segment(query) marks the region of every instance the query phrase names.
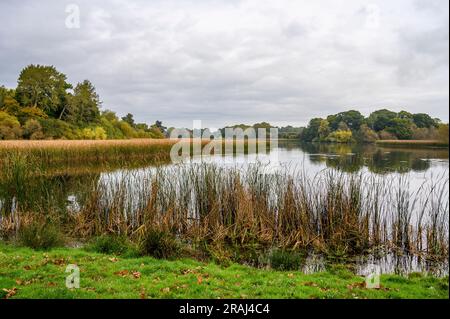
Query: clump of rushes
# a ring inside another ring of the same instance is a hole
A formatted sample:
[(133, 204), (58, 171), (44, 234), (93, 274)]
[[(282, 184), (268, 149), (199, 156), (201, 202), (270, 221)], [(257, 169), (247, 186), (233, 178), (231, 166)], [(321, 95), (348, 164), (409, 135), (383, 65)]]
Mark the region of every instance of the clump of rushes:
[(146, 255), (154, 257), (160, 259), (168, 259), (173, 258), (179, 256), (181, 249), (180, 245), (177, 241), (175, 237), (171, 234), (165, 231), (156, 229), (148, 229), (143, 235), (141, 239), (140, 246), (140, 251), (142, 255)]
[(42, 250), (47, 250), (64, 244), (64, 238), (60, 230), (58, 223), (48, 217), (35, 216), (29, 215), (28, 218), (21, 218), (21, 224), (18, 229), (17, 236), (18, 241), (21, 245), (35, 249)]
[(126, 236), (120, 235), (116, 235), (105, 235), (99, 236), (94, 238), (88, 248), (90, 250), (101, 253), (106, 254), (122, 255), (133, 254), (135, 250), (134, 246)]
[(279, 249), (275, 249), (269, 254), (270, 267), (276, 270), (295, 270), (297, 271), (301, 269), (303, 258), (299, 252)]

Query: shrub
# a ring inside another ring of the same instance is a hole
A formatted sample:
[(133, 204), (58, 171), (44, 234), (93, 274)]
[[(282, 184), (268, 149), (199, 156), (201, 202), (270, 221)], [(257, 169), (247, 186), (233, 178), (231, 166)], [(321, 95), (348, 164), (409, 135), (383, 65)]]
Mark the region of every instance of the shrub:
[(361, 142), (375, 142), (378, 138), (378, 137), (377, 133), (368, 127), (367, 124), (362, 124), (359, 131), (358, 138)]
[(24, 107), (20, 109), (18, 117), (21, 123), (25, 123), (27, 120), (34, 119), (34, 120), (41, 119), (47, 119), (48, 115), (42, 110), (36, 107)]
[(16, 139), (20, 138), (22, 134), (22, 130), (19, 123), (18, 119), (14, 116), (2, 111), (0, 111), (0, 140), (5, 139), (3, 140), (12, 139)]
[(136, 136), (136, 134), (133, 128), (127, 122), (121, 121), (117, 123), (118, 127), (123, 134), (126, 138), (135, 138)]
[(93, 140), (105, 140), (107, 137), (106, 130), (101, 127), (95, 127), (94, 129), (90, 128), (85, 128), (81, 130), (78, 134), (80, 138), (84, 139)]
[(383, 130), (379, 132), (379, 138), (382, 140), (397, 140), (397, 136), (396, 136), (390, 132), (386, 131), (387, 130)]
[(299, 270), (301, 267), (302, 257), (300, 253), (291, 251), (283, 250), (273, 250), (269, 257), (270, 267), (277, 270)]
[(174, 237), (170, 234), (166, 232), (154, 229), (150, 229), (152, 230), (147, 231), (142, 240), (140, 246), (140, 250), (142, 255), (149, 255), (156, 258), (161, 259), (166, 259), (170, 258), (175, 257), (179, 254), (180, 250), (179, 245)]
[(32, 219), (30, 222), (22, 224), (18, 232), (18, 239), (21, 244), (28, 247), (35, 249), (40, 249), (47, 250), (53, 247), (61, 245), (63, 241), (58, 225), (48, 220), (36, 219)]
[(27, 138), (35, 140), (42, 139), (45, 137), (43, 133), (41, 124), (37, 120), (33, 119), (30, 119), (25, 123), (24, 128), (24, 137)]
[(63, 138), (68, 139), (75, 139), (78, 137), (74, 133), (74, 127), (69, 124), (61, 120), (54, 119), (48, 118), (50, 119), (39, 119), (39, 121), (42, 126), (45, 137), (51, 139), (59, 139)]
[(125, 236), (111, 235), (103, 235), (94, 239), (90, 246), (90, 249), (96, 252), (106, 254), (114, 254), (121, 255), (126, 253), (130, 251), (132, 247), (128, 240)]
[(438, 130), (438, 139), (443, 142), (448, 144), (449, 142), (449, 124), (440, 124)]

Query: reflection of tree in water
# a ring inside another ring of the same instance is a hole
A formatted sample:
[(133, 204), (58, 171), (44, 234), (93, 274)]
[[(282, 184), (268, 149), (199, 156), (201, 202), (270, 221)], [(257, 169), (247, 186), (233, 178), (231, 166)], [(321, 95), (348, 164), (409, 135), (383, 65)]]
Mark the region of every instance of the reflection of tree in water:
[(74, 196), (78, 202), (83, 202), (91, 189), (98, 182), (100, 174), (96, 173), (94, 174), (87, 174), (75, 175), (61, 174), (50, 176), (35, 176), (22, 181), (20, 189), (14, 185), (11, 181), (0, 181), (0, 212), (4, 214), (13, 211), (18, 207), (22, 211), (39, 211), (43, 209), (48, 210), (50, 209), (62, 212), (66, 211), (69, 196)]
[(410, 152), (400, 151), (395, 151), (387, 152), (383, 150), (377, 150), (369, 159), (367, 165), (370, 171), (377, 173), (388, 173), (392, 172), (405, 173), (412, 171), (424, 171), (428, 170), (431, 166), (429, 162), (416, 157), (414, 153)]
[(327, 167), (333, 167), (349, 173), (353, 172), (357, 172), (366, 166), (372, 172), (380, 174), (396, 172), (401, 173), (406, 173), (412, 171), (420, 172), (428, 170), (432, 164), (426, 159), (437, 158), (441, 158), (448, 159), (448, 150), (442, 149), (395, 149), (381, 148), (374, 145), (342, 144), (330, 144), (307, 143), (298, 145), (304, 152), (309, 153), (309, 160), (313, 163), (321, 164), (325, 163)]

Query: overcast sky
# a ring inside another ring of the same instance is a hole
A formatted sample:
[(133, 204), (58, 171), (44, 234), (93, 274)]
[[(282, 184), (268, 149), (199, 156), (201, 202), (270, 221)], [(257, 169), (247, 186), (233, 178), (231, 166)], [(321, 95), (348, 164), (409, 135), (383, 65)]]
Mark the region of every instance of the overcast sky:
[[(96, 87), (105, 108), (115, 110), (120, 116), (131, 111), (138, 121), (154, 122), (157, 118), (170, 126), (192, 126), (192, 120), (202, 120), (206, 126), (218, 127), (228, 124), (268, 121), (275, 125), (303, 125), (311, 118), (356, 108), (366, 115), (379, 108), (425, 112), (448, 122), (449, 88), (449, 0), (319, 0), (315, 1), (305, 0), (174, 0), (170, 1), (116, 0), (63, 1), (59, 0), (0, 0), (0, 84), (15, 88), (20, 70), (29, 63), (51, 65), (67, 75), (71, 84), (88, 78)], [(80, 10), (80, 28), (66, 28), (66, 21), (73, 22), (66, 10), (68, 4), (77, 4)]]

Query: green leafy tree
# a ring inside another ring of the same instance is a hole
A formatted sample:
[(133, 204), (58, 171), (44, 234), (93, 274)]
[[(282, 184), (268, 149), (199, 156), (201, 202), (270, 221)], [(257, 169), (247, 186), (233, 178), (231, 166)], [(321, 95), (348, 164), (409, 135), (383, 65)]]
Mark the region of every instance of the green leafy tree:
[(6, 100), (7, 101), (8, 99), (10, 102), (14, 101), (14, 103), (18, 103), (15, 99), (15, 90), (5, 88), (4, 86), (0, 86), (0, 110), (5, 110), (8, 108)]
[(438, 122), (437, 124), (436, 121), (427, 114), (421, 113), (417, 113), (419, 114), (414, 114), (412, 117), (413, 120), (415, 125), (419, 128), (425, 128), (436, 127), (438, 126)]
[(52, 66), (30, 65), (21, 71), (18, 81), (18, 85), (16, 91), (16, 98), (22, 106), (30, 106), (40, 108), (50, 116), (56, 118), (61, 118), (67, 104), (67, 90), (73, 87), (70, 84), (66, 82), (66, 75), (59, 72)]
[(155, 127), (159, 129), (161, 133), (165, 134), (167, 129), (167, 127), (163, 126), (162, 121), (157, 120), (154, 125)]
[(135, 127), (135, 122), (133, 114), (130, 113), (126, 114), (123, 118), (122, 116), (122, 121), (126, 122), (126, 123), (130, 125), (128, 126)]
[(403, 140), (408, 140), (412, 138), (413, 132), (412, 126), (410, 121), (406, 119), (396, 118), (392, 120), (391, 119), (389, 127), (386, 128), (386, 130), (396, 136), (398, 139)]
[(9, 114), (14, 115), (16, 116), (20, 114), (21, 108), (20, 104), (19, 104), (15, 98), (8, 95), (3, 98), (2, 107), (0, 107), (0, 110), (2, 110), (9, 113)]
[(66, 118), (71, 122), (75, 123), (79, 125), (85, 125), (98, 122), (100, 117), (100, 113), (99, 108), (101, 103), (98, 95), (95, 90), (95, 88), (90, 81), (86, 80), (81, 83), (78, 83), (74, 90), (74, 94), (70, 98), (68, 107), (65, 111), (67, 114)]
[(397, 116), (402, 119), (413, 120), (413, 114), (406, 111), (400, 111)]
[(330, 130), (329, 123), (327, 120), (322, 120), (319, 127), (318, 132), (318, 133), (320, 140), (325, 140), (328, 135), (330, 134)]
[(301, 138), (303, 141), (310, 142), (318, 138), (319, 136), (319, 131), (320, 125), (323, 119), (321, 118), (314, 118), (310, 120), (310, 121), (307, 128), (303, 130), (302, 135), (301, 133)]
[(382, 109), (384, 110), (379, 110), (372, 113), (370, 115), (367, 121), (369, 126), (374, 130), (377, 132), (381, 131), (390, 126), (392, 120), (393, 120), (397, 117), (397, 113), (390, 111), (386, 109)]
[(329, 122), (330, 128), (334, 131), (339, 129), (339, 124), (343, 122), (344, 123), (345, 123), (350, 130), (355, 131), (359, 130), (360, 126), (362, 125), (364, 121), (364, 117), (359, 111), (351, 110), (350, 111), (342, 112), (335, 115), (331, 115), (326, 118)]

